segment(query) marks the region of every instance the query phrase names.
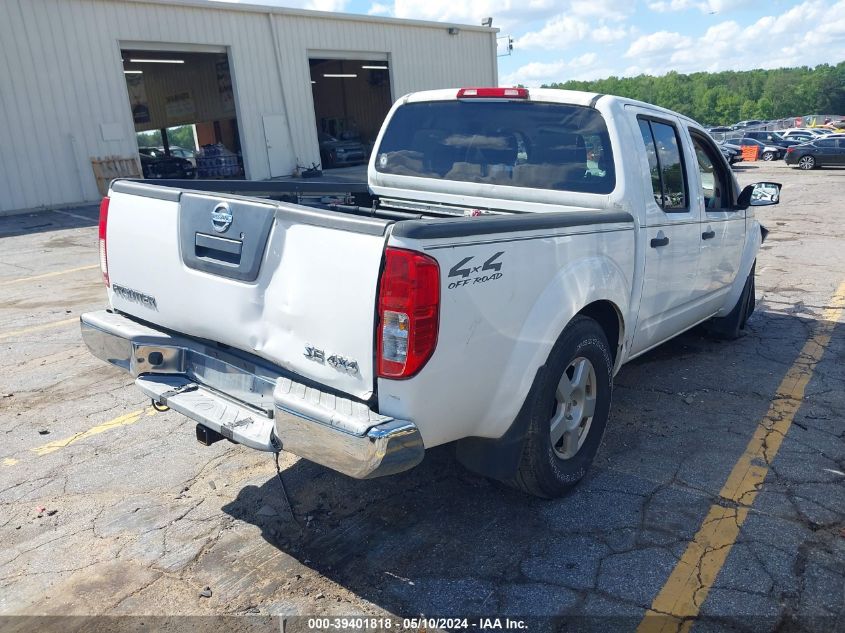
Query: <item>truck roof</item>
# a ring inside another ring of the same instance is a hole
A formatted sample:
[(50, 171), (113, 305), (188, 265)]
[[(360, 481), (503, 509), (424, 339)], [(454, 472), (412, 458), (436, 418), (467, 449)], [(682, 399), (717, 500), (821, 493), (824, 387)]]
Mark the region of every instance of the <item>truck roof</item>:
[[(595, 106), (599, 100), (612, 108), (616, 106), (621, 107), (627, 104), (635, 105), (678, 117), (689, 123), (697, 123), (686, 116), (659, 106), (628, 98), (591, 92), (558, 89), (552, 88), (528, 88), (529, 101), (567, 104), (585, 106)], [(457, 100), (458, 89), (450, 88), (416, 92), (405, 95), (402, 99), (403, 103)]]

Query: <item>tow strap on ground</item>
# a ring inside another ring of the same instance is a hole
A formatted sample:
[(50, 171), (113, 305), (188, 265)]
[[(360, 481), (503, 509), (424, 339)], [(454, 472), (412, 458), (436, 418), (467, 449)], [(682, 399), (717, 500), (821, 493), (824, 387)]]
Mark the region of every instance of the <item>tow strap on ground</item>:
[(277, 472), (277, 476), (280, 483), (284, 499), (290, 514), (295, 523), (300, 527), (302, 527), (296, 516), (292, 505), (289, 499), (282, 476), (279, 464), (279, 453), (277, 450), (274, 454), (275, 458), (275, 464)]

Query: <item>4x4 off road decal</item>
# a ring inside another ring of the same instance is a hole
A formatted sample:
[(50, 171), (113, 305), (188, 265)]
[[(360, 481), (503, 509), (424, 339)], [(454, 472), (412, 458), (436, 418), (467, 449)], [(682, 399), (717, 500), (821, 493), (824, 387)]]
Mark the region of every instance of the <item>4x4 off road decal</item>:
[(502, 267), (502, 263), (497, 260), (505, 253), (502, 251), (496, 253), (483, 262), (475, 265), (478, 261), (474, 256), (466, 257), (462, 259), (450, 269), (448, 277), (459, 277), (460, 279), (449, 283), (447, 288), (452, 289), (464, 286), (486, 283), (492, 281), (500, 279), (503, 274), (501, 271)]

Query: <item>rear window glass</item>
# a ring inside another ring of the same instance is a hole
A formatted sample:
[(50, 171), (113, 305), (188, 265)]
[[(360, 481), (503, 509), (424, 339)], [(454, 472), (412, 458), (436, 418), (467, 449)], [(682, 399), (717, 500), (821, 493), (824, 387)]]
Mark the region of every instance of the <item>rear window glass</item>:
[(446, 101), (407, 104), (397, 109), (389, 123), (378, 150), (375, 166), (380, 173), (488, 184), (603, 194), (611, 192), (615, 186), (612, 152), (604, 119), (595, 109), (573, 105), (521, 102)]

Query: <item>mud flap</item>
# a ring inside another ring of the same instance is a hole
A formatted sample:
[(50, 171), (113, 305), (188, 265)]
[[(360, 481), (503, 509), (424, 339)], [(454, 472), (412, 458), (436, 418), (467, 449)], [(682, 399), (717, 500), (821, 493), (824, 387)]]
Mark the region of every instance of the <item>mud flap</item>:
[(547, 370), (544, 364), (538, 370), (528, 394), (519, 412), (508, 430), (499, 438), (470, 437), (456, 441), (456, 458), (467, 469), (483, 476), (503, 481), (507, 481), (515, 477), (519, 466), (529, 422), (529, 412), (538, 387), (544, 374)]

